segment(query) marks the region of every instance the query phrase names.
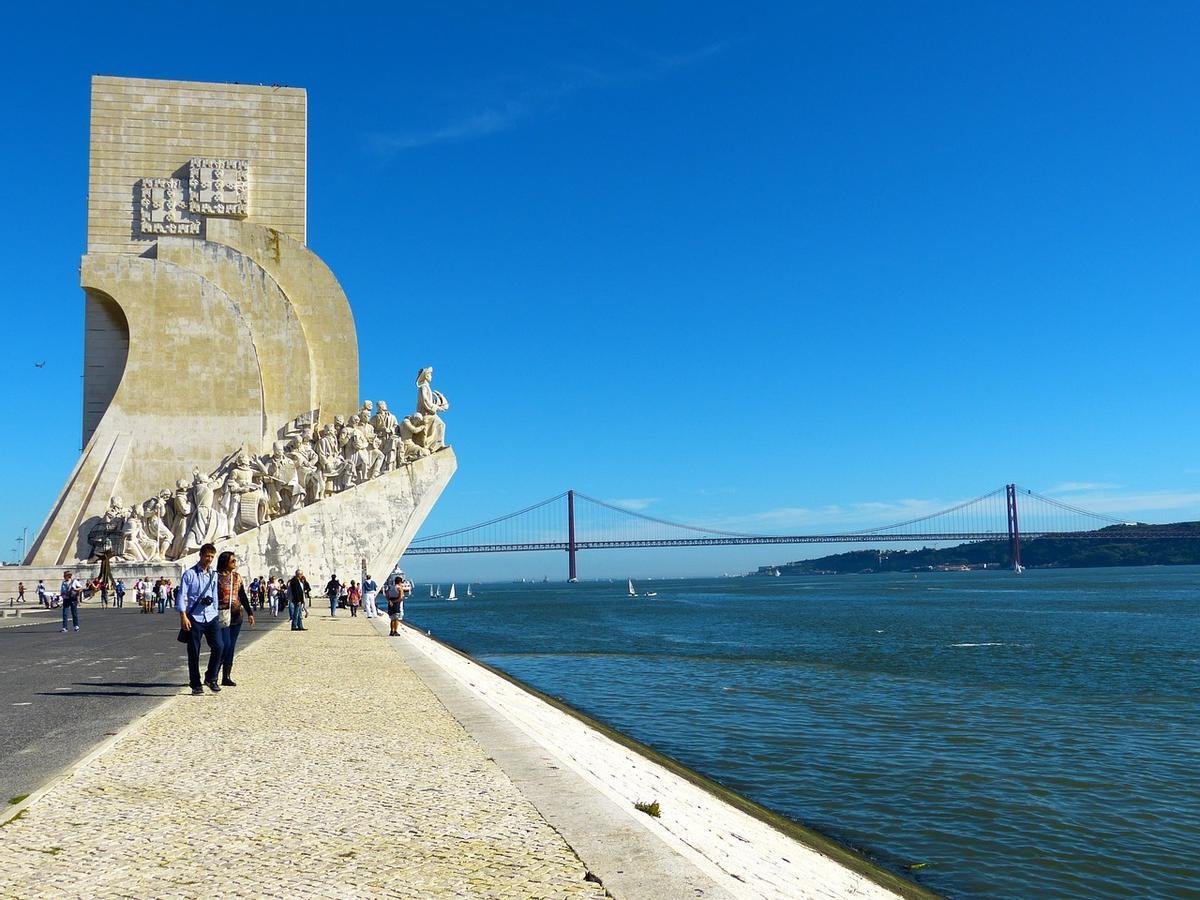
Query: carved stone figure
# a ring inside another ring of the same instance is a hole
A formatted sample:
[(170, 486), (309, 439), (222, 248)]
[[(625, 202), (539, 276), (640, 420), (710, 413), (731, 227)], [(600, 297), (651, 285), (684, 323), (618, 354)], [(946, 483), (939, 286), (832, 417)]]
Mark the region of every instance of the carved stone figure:
[(110, 502), (101, 520), (106, 523), (121, 523), (128, 513), (123, 503), (122, 499), (118, 496), (110, 497)]
[(195, 552), (209, 540), (215, 525), (214, 502), (214, 492), (208, 477), (197, 469), (194, 473), (191, 491), (191, 509), (185, 541), (185, 553)]
[(123, 541), (119, 555), (122, 560), (127, 561), (141, 562), (150, 560), (157, 549), (157, 543), (145, 532), (143, 519), (138, 511), (131, 510), (129, 515), (125, 518), (122, 534)]
[(271, 480), (268, 485), (268, 491), (275, 490), (277, 494), (277, 506), (280, 514), (288, 514), (303, 505), (304, 491), (299, 479), (294, 460), (288, 457), (281, 442), (275, 442), (268, 466), (269, 475)]
[(378, 433), (378, 443), (382, 458), (379, 472), (383, 473), (393, 470), (397, 465), (397, 456), (400, 446), (398, 422), (396, 427), (386, 429)]
[(272, 445), (272, 454), (256, 461), (254, 466), (259, 479), (266, 492), (266, 504), (265, 518), (269, 520), (292, 511), (296, 507), (297, 495), (302, 493), (296, 474), (294, 464), (284, 452), (284, 442), (278, 441)]
[(141, 507), (141, 528), (144, 537), (145, 559), (153, 561), (159, 561), (163, 559), (171, 543), (171, 533), (162, 518), (162, 514), (165, 509), (165, 502), (157, 496), (146, 501)]
[(319, 459), (321, 472), (325, 482), (321, 496), (328, 496), (335, 491), (345, 464), (340, 452), (335, 424), (327, 424), (323, 429), (316, 447)]
[(424, 445), (427, 437), (426, 417), (415, 413), (404, 418), (400, 424), (400, 434), (401, 440), (399, 452), (399, 462), (403, 464), (428, 455), (432, 452)]
[(126, 512), (119, 497), (111, 497), (109, 505), (99, 522), (90, 529), (87, 537), (91, 550), (89, 559), (98, 559), (106, 556), (113, 561), (120, 561), (123, 544), (123, 533)]
[(265, 516), (263, 499), (264, 493), (258, 482), (248, 454), (244, 449), (239, 449), (228, 461), (225, 467), (225, 477), (216, 503), (217, 537), (225, 537), (247, 530), (263, 523)]
[(378, 411), (370, 421), (373, 429), (377, 436), (382, 437), (389, 432), (394, 433), (398, 425), (398, 421), (395, 416), (389, 409), (386, 401), (380, 400), (378, 403)]
[(188, 493), (188, 485), (186, 479), (179, 479), (176, 484), (176, 489), (171, 495), (169, 503), (172, 515), (171, 532), (172, 540), (166, 554), (168, 559), (176, 559), (183, 555), (186, 548), (186, 538), (191, 510), (191, 505)]
[(416, 381), (418, 390), (416, 414), (424, 418), (424, 440), (422, 446), (430, 452), (434, 452), (444, 447), (445, 425), (437, 414), (449, 410), (449, 403), (445, 396), (431, 387), (433, 367), (420, 369)]
[(298, 440), (293, 443), (289, 456), (296, 467), (298, 481), (303, 489), (305, 506), (322, 498), (324, 491), (324, 479), (320, 466), (320, 458), (313, 444), (312, 429), (306, 426)]

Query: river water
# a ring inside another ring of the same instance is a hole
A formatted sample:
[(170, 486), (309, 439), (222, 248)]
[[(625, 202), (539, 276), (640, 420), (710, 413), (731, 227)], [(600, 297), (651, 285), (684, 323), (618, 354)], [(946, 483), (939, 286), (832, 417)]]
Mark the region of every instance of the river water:
[(763, 804), (863, 851), (881, 863), (951, 897), (1200, 897), (1200, 567), (806, 577), (661, 580), (638, 584), (658, 597), (629, 599), (624, 582), (476, 585), (476, 599), (430, 600), (422, 583), (405, 613), (412, 623)]

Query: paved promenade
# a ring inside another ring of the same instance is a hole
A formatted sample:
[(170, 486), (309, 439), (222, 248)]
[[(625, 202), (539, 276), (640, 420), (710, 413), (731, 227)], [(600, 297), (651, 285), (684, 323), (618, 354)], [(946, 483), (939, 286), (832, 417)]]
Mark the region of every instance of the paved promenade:
[(0, 829), (0, 897), (196, 897), (228, 896), (301, 897), (604, 897), (572, 850), (364, 618), (330, 618), (314, 609), (305, 634), (279, 628), (266, 634), (240, 658), (235, 673), (240, 686), (200, 697), (178, 695), (142, 719), (113, 745), (54, 786), (17, 818)]
[[(165, 698), (175, 695), (187, 681), (185, 656), (175, 638), (178, 627), (177, 613), (142, 615), (136, 605), (104, 609), (96, 602), (86, 602), (80, 610), (81, 632), (60, 633), (60, 610), (24, 611), (22, 617), (0, 617), (0, 811), (11, 797), (30, 794), (58, 772), (112, 734), (159, 706)], [(247, 648), (279, 621), (266, 614), (258, 617), (256, 629), (243, 628), (239, 647)]]

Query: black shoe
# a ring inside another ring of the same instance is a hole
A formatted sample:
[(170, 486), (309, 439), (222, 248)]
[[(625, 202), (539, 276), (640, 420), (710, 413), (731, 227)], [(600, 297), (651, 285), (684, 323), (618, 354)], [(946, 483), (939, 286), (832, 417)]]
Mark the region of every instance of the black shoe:
[(206, 682), (206, 684), (211, 691), (215, 693), (220, 692), (221, 688), (215, 680)]
[(191, 690), (192, 695), (203, 695), (204, 692), (202, 687), (192, 687)]
[(221, 686), (228, 686), (230, 687), (237, 686), (236, 682), (229, 678), (223, 678), (221, 682)]

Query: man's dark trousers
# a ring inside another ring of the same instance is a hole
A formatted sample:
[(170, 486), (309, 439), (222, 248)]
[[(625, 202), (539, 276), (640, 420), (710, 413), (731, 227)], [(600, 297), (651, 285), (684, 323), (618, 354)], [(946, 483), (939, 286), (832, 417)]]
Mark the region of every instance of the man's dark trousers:
[(206, 622), (198, 622), (189, 614), (191, 625), (187, 647), (188, 665), (190, 686), (194, 689), (201, 687), (199, 664), (202, 640), (206, 640), (210, 651), (209, 658), (204, 679), (205, 683), (216, 681), (221, 667), (224, 648), (219, 618)]

